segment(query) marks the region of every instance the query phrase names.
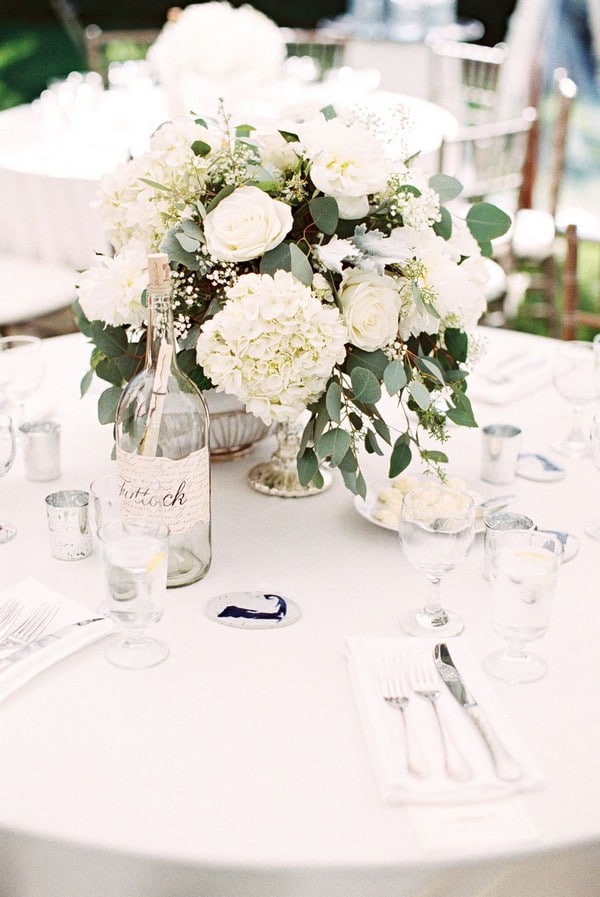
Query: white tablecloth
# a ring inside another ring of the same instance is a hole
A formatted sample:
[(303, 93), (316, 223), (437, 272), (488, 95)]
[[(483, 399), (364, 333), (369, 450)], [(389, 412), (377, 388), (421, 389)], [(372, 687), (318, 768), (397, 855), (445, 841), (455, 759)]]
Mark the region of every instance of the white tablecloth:
[[(540, 526), (564, 528), (582, 537), (579, 554), (562, 567), (551, 626), (537, 648), (549, 659), (549, 675), (534, 685), (516, 687), (489, 680), (491, 688), (541, 768), (543, 783), (517, 800), (536, 834), (532, 842), (511, 844), (510, 823), (487, 847), (464, 838), (448, 853), (443, 836), (426, 850), (418, 841), (409, 808), (384, 806), (379, 796), (353, 700), (343, 649), (347, 636), (394, 636), (400, 611), (421, 601), (424, 578), (402, 558), (395, 535), (362, 519), (339, 479), (323, 496), (284, 501), (254, 493), (244, 481), (248, 468), (273, 449), (269, 440), (244, 459), (213, 466), (213, 567), (203, 582), (169, 593), (164, 618), (154, 629), (171, 645), (171, 658), (144, 673), (123, 671), (109, 665), (98, 642), (47, 670), (0, 704), (0, 864), (2, 897), (318, 897), (513, 897), (589, 897), (599, 894), (600, 800), (600, 722), (598, 716), (597, 634), (600, 630), (599, 547), (582, 533), (583, 520), (599, 507), (600, 477), (589, 461), (568, 462), (566, 479), (549, 484), (517, 479), (515, 507), (531, 515)], [(49, 556), (43, 498), (56, 488), (86, 488), (93, 477), (110, 470), (111, 430), (96, 423), (96, 395), (78, 399), (79, 380), (86, 367), (87, 347), (79, 334), (46, 342), (49, 370), (44, 395), (62, 424), (62, 477), (51, 484), (25, 481), (20, 460), (0, 483), (0, 509), (19, 526), (16, 540), (0, 547), (4, 587), (29, 574), (94, 610), (104, 594), (98, 551), (83, 561), (61, 562)], [(296, 597), (304, 613), (299, 623), (279, 631), (237, 630), (215, 624), (204, 615), (208, 599), (221, 592), (255, 587), (263, 582)], [(500, 643), (491, 628), (489, 584), (482, 578), (482, 544), (479, 536), (470, 557), (444, 583), (445, 598), (467, 621), (464, 636), (477, 660)], [(523, 450), (548, 451), (550, 441), (567, 423), (567, 408), (549, 384), (505, 407), (477, 402), (478, 423), (509, 422), (523, 426)], [(448, 446), (451, 471), (488, 495), (495, 489), (479, 481), (479, 431), (455, 428)], [(493, 346), (552, 349), (551, 342), (523, 335), (489, 331)], [(370, 482), (385, 476), (385, 463), (369, 458), (366, 469)]]

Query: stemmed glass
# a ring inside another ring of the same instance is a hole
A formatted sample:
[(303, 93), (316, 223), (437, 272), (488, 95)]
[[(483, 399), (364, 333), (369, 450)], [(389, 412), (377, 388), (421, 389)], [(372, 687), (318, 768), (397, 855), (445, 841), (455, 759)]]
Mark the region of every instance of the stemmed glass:
[[(591, 427), (590, 434), (590, 454), (592, 462), (600, 473), (600, 413), (594, 416)], [(594, 539), (600, 541), (600, 516), (587, 521), (584, 527), (586, 533)]]
[(39, 337), (27, 335), (0, 337), (0, 393), (16, 407), (14, 416), (19, 425), (24, 421), (26, 400), (38, 389), (41, 384), (44, 371), (43, 342)]
[[(3, 477), (11, 468), (15, 458), (16, 444), (13, 422), (11, 417), (5, 414), (0, 414), (0, 477)], [(10, 541), (16, 536), (17, 532), (16, 527), (11, 523), (1, 519), (0, 524), (0, 544)]]
[(533, 682), (544, 676), (547, 671), (547, 661), (526, 650), (527, 643), (544, 635), (548, 624), (558, 571), (562, 561), (563, 545), (559, 538), (551, 534), (531, 530), (499, 532), (491, 555), (492, 619), (494, 630), (506, 640), (506, 647), (485, 657), (482, 666), (492, 676), (511, 683)]
[(164, 523), (154, 520), (138, 520), (130, 522), (114, 520), (100, 527), (99, 535), (104, 563), (108, 597), (99, 607), (100, 612), (125, 626), (125, 633), (106, 649), (105, 655), (109, 661), (118, 666), (130, 669), (141, 669), (156, 665), (166, 659), (170, 653), (167, 644), (146, 635), (146, 628), (162, 618), (167, 578), (167, 547), (168, 527)]
[(552, 446), (556, 451), (573, 458), (585, 457), (589, 451), (589, 440), (582, 426), (582, 412), (585, 406), (600, 395), (600, 342), (592, 342), (575, 340), (561, 343), (557, 349), (553, 369), (553, 377), (554, 385), (559, 394), (571, 404), (572, 408), (571, 426), (567, 436)]
[(457, 566), (466, 558), (474, 538), (474, 504), (472, 498), (465, 493), (439, 483), (431, 483), (412, 490), (404, 496), (399, 523), (399, 534), (404, 555), (411, 564), (425, 573), (428, 579), (427, 599), (424, 608), (411, 610), (402, 615), (400, 622), (404, 631), (414, 636), (431, 635), (448, 636), (460, 633), (464, 627), (463, 621), (456, 613), (444, 610), (440, 602), (441, 580), (443, 575)]

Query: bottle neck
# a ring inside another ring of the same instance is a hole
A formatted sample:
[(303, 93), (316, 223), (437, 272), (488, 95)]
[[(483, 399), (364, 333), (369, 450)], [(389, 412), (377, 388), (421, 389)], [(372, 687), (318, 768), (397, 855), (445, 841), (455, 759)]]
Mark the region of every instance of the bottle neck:
[(148, 288), (147, 295), (147, 306), (148, 310), (147, 325), (146, 366), (156, 368), (161, 352), (161, 347), (170, 346), (172, 350), (172, 365), (175, 361), (176, 344), (174, 334), (171, 298), (169, 292), (154, 292)]

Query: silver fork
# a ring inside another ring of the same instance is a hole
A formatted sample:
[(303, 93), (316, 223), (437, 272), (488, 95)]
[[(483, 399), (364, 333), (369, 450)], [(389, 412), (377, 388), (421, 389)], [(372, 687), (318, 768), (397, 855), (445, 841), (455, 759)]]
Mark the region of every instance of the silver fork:
[(41, 634), (54, 618), (58, 611), (58, 606), (48, 602), (44, 602), (34, 611), (20, 623), (4, 634), (0, 640), (0, 648), (18, 647), (31, 641)]
[(385, 657), (380, 672), (380, 683), (384, 701), (391, 707), (399, 710), (401, 715), (405, 735), (407, 771), (416, 778), (424, 778), (428, 776), (428, 770), (415, 737), (408, 723), (406, 712), (409, 700), (403, 674), (397, 662), (391, 658)]
[(438, 708), (438, 701), (440, 693), (437, 674), (433, 666), (425, 661), (418, 661), (412, 663), (409, 669), (409, 678), (411, 687), (414, 693), (429, 701), (433, 709), (435, 716), (442, 744), (445, 770), (448, 776), (457, 781), (468, 781), (473, 775), (470, 765), (454, 741), (448, 728), (444, 724)]
[(13, 598), (8, 598), (0, 606), (0, 638), (2, 637), (2, 633), (9, 630), (12, 625), (20, 615), (22, 608), (22, 606), (20, 602)]

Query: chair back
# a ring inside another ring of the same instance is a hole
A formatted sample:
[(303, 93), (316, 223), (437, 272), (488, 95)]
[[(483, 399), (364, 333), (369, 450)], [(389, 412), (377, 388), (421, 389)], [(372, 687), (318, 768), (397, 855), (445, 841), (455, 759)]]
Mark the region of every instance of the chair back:
[(92, 71), (98, 72), (102, 77), (104, 85), (108, 86), (108, 73), (110, 62), (123, 61), (144, 58), (149, 48), (159, 35), (161, 29), (121, 29), (104, 31), (98, 25), (92, 24), (85, 27), (85, 49), (88, 68)]
[(427, 42), (430, 58), (430, 100), (447, 108), (455, 114), (461, 126), (466, 126), (485, 123), (495, 117), (496, 96), (500, 73), (507, 57), (506, 47), (502, 44), (491, 47), (458, 41), (442, 40), (431, 40)]
[[(528, 208), (541, 207), (555, 218), (563, 178), (565, 173), (569, 124), (573, 103), (577, 94), (577, 87), (564, 68), (557, 68), (553, 74), (553, 89), (545, 110), (541, 107), (542, 100), (538, 97), (539, 111), (530, 134), (526, 160), (524, 180), (519, 199), (519, 208)], [(543, 141), (544, 145), (549, 146), (550, 153), (548, 163), (544, 168), (548, 172), (545, 183), (541, 184), (540, 167), (541, 133), (544, 129), (544, 118), (548, 122), (546, 128), (550, 131), (549, 138)]]
[(310, 30), (302, 29), (282, 28), (282, 33), (285, 41), (288, 60), (303, 60), (308, 59), (314, 68), (314, 80), (322, 81), (328, 72), (343, 65), (346, 44), (346, 40), (343, 36), (330, 33), (326, 30), (316, 29)]
[[(566, 231), (567, 249), (564, 273), (564, 304), (560, 335), (562, 339), (571, 340), (578, 337), (578, 328), (587, 327), (600, 333), (600, 238), (583, 240), (579, 238), (576, 226), (570, 223)], [(584, 279), (589, 281), (590, 287), (587, 299), (593, 307), (584, 307), (584, 292), (583, 285)]]
[(519, 191), (523, 182), (525, 161), (529, 134), (536, 119), (536, 111), (529, 106), (521, 115), (510, 119), (462, 128), (455, 136), (443, 140), (440, 149), (438, 171), (457, 177), (463, 185), (462, 199), (472, 202), (491, 199), (509, 210), (516, 208)]

